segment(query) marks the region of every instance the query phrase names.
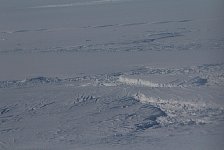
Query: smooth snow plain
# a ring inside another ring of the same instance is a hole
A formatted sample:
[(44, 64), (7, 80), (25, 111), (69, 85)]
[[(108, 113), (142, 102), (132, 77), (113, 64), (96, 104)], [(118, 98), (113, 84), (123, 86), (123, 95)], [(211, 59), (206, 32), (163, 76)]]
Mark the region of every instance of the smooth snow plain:
[(63, 149), (74, 150), (110, 150), (114, 149), (125, 150), (211, 150), (222, 150), (224, 146), (224, 49), (224, 25), (223, 0), (68, 0), (24, 0), (16, 1), (0, 0), (0, 150), (59, 150)]

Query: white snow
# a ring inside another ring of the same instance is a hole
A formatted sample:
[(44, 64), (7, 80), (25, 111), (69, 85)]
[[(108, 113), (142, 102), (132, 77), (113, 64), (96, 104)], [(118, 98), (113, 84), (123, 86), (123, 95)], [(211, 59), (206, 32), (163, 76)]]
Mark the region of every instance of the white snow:
[(158, 122), (159, 121), (161, 125), (168, 126), (171, 124), (200, 124), (213, 123), (217, 120), (216, 116), (224, 113), (224, 109), (222, 107), (216, 106), (212, 104), (208, 104), (198, 101), (187, 101), (167, 100), (163, 100), (160, 98), (147, 97), (143, 94), (141, 93), (137, 93), (134, 97), (143, 103), (149, 103), (153, 105), (162, 109), (169, 116), (158, 118)]
[(191, 149), (200, 150), (222, 150), (224, 146), (223, 140), (224, 132), (224, 58), (224, 25), (223, 0), (68, 0), (19, 0), (15, 1), (1, 0), (0, 5), (0, 150), (59, 150), (63, 149), (74, 150), (137, 150), (187, 150)]
[(173, 87), (173, 85), (165, 84), (154, 83), (150, 81), (139, 79), (135, 79), (124, 77), (120, 76), (122, 77), (119, 77), (118, 81), (125, 84), (130, 85), (142, 86), (151, 87)]

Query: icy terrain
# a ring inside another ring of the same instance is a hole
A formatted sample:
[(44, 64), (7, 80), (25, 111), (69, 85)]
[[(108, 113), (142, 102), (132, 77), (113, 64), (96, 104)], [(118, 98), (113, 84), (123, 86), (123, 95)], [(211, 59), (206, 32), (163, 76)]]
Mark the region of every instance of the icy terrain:
[(224, 146), (224, 49), (224, 25), (223, 0), (68, 0), (22, 0), (18, 1), (0, 0), (0, 150), (59, 150), (63, 149), (74, 150), (110, 150), (115, 149), (128, 150), (149, 150), (222, 150)]

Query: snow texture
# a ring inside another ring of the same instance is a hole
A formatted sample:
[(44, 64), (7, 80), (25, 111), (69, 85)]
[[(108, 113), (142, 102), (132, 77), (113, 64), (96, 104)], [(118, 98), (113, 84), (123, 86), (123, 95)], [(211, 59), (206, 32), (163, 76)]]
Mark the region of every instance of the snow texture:
[(144, 150), (148, 149), (159, 150), (187, 150), (191, 149), (200, 150), (223, 150), (224, 124), (224, 58), (223, 1), (219, 0), (185, 0), (181, 1), (173, 0), (67, 0), (60, 1), (48, 0), (38, 0), (34, 1), (26, 0), (14, 1), (0, 0), (0, 123), (0, 150), (59, 150), (63, 149), (74, 150), (110, 150), (114, 149), (125, 150)]

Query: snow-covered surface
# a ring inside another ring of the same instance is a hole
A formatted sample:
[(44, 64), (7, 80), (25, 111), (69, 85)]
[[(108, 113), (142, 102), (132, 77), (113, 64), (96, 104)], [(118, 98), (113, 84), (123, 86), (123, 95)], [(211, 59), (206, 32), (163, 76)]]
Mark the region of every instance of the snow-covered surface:
[(212, 150), (222, 150), (224, 146), (224, 92), (224, 25), (223, 0), (84, 0), (22, 0), (18, 1), (0, 0), (0, 150), (57, 150), (65, 149), (78, 150), (137, 149), (144, 150), (148, 149), (159, 150)]

